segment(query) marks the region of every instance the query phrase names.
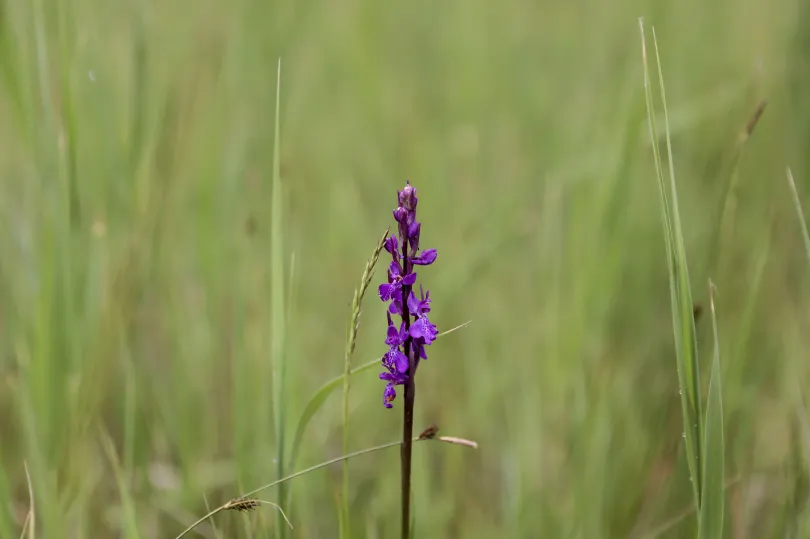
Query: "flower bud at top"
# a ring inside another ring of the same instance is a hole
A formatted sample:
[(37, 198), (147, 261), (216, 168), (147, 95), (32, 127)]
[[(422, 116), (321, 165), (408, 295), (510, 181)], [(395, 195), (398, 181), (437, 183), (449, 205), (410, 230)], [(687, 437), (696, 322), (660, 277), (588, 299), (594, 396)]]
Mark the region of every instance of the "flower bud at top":
[(394, 210), (393, 214), (395, 221), (401, 224), (406, 223), (408, 216), (408, 212), (403, 206), (399, 206)]
[(418, 200), (416, 196), (416, 190), (407, 182), (406, 185), (402, 190), (398, 192), (398, 199), (399, 205), (405, 208), (409, 211), (414, 212), (417, 206)]

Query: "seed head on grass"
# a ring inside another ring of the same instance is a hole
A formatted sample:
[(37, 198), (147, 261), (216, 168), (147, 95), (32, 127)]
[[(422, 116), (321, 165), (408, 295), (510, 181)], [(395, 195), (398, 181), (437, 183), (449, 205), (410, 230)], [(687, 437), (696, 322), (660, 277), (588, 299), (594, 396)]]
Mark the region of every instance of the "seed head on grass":
[(346, 354), (347, 362), (353, 353), (355, 348), (361, 313), (361, 304), (367, 290), (374, 276), (374, 269), (378, 261), (381, 252), (386, 244), (388, 236), (388, 230), (386, 230), (366, 264), (361, 279), (360, 287), (355, 290), (352, 302), (351, 314), (347, 342)]
[(261, 505), (261, 503), (258, 499), (254, 498), (236, 498), (228, 502), (227, 510), (235, 510), (241, 512), (246, 512), (251, 511), (255, 509)]
[[(343, 447), (344, 453), (348, 453), (349, 439), (349, 398), (351, 367), (351, 361), (355, 348), (362, 310), (362, 301), (374, 275), (374, 269), (388, 237), (388, 229), (382, 236), (365, 266), (361, 279), (359, 287), (355, 289), (351, 307), (351, 312), (348, 329), (346, 347), (344, 357), (343, 384), (343, 418)], [(343, 512), (341, 537), (348, 535), (344, 529), (348, 527), (349, 511), (349, 478), (348, 461), (343, 462)]]
[(281, 507), (276, 503), (248, 496), (244, 496), (242, 497), (234, 498), (225, 504), (221, 509), (242, 512), (250, 512), (256, 509), (263, 504), (272, 506), (279, 511), (285, 521), (291, 530), (294, 528)]

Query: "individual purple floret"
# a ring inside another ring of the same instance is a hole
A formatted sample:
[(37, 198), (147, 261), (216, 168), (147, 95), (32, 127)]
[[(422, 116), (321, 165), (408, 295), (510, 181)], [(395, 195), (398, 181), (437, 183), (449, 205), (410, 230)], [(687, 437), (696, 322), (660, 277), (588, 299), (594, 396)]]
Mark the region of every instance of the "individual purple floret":
[(388, 274), (388, 283), (381, 284), (379, 288), (379, 296), (383, 301), (387, 301), (400, 298), (403, 285), (411, 286), (415, 283), (416, 277), (416, 273), (411, 273), (403, 275), (403, 271), (398, 261), (393, 261), (389, 267)]
[[(416, 220), (416, 209), (418, 201), (415, 189), (408, 183), (398, 194), (398, 206), (392, 214), (398, 225), (397, 236), (390, 236), (385, 243), (385, 248), (393, 257), (389, 266), (387, 283), (379, 285), (379, 295), (382, 301), (390, 303), (387, 310), (388, 326), (386, 344), (390, 347), (381, 360), (386, 370), (380, 374), (380, 379), (387, 382), (383, 396), (383, 404), (390, 409), (396, 396), (395, 386), (406, 384), (414, 376), (420, 360), (428, 358), (424, 347), (431, 344), (438, 336), (438, 328), (429, 320), (430, 304), (429, 291), (420, 294), (420, 299), (412, 292), (416, 279), (415, 266), (428, 266), (437, 259), (437, 251), (433, 249), (418, 251), (422, 225)], [(398, 328), (391, 319), (392, 314), (400, 316), (401, 322)]]

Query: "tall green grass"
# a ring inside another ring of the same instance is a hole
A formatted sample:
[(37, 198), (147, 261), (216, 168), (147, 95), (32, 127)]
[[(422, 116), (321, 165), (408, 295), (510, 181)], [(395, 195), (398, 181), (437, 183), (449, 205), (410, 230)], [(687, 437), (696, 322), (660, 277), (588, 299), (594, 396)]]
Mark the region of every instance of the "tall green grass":
[[(635, 20), (642, 12), (655, 25), (666, 75), (669, 131), (677, 177), (678, 216), (694, 302), (709, 306), (703, 282), (717, 282), (717, 331), (720, 356), (726, 488), (724, 535), (736, 538), (800, 536), (807, 519), (803, 387), (808, 384), (807, 265), (793, 203), (784, 186), (784, 164), (791, 163), (798, 193), (808, 192), (807, 6), (798, 0), (690, 2), (633, 1), (544, 4), (522, 0), (501, 3), (437, 2), (159, 2), (41, 1), (0, 3), (0, 482), (0, 537), (116, 536), (175, 537), (199, 517), (253, 488), (344, 455), (343, 405), (347, 313), (360, 268), (390, 219), (390, 196), (407, 178), (419, 186), (426, 245), (438, 248), (442, 263), (426, 277), (440, 329), (474, 318), (475, 324), (436, 345), (420, 373), (417, 430), (435, 422), (445, 432), (475, 438), (480, 450), (419, 443), (414, 449), (415, 537), (693, 538), (700, 520), (690, 475), (710, 485), (701, 446), (711, 439), (713, 335), (706, 318), (695, 325), (704, 424), (687, 459), (682, 404), (673, 370), (673, 317), (682, 354), (692, 354), (685, 305), (673, 312), (668, 257), (661, 254), (662, 206), (650, 144), (659, 141), (663, 171), (668, 171), (663, 111), (658, 105), (658, 139), (649, 137)], [(331, 537), (339, 532), (337, 501), (345, 499), (342, 464), (338, 461), (301, 476), (261, 494), (284, 510), (295, 530), (270, 506), (247, 513), (223, 511), (190, 532), (207, 537)], [(383, 306), (367, 302), (351, 368), (349, 451), (397, 440), (400, 421), (381, 407), (376, 369), (385, 324)], [(395, 449), (356, 457), (350, 467), (351, 538), (389, 537), (398, 527), (399, 499)], [(741, 152), (738, 136), (762, 99), (770, 104)], [(285, 69), (279, 93), (277, 58)]]
[(654, 27), (652, 33), (661, 104), (663, 112), (668, 170), (664, 168), (662, 156), (658, 146), (659, 136), (656, 119), (643, 19), (640, 19), (645, 94), (649, 121), (649, 130), (660, 194), (660, 203), (668, 264), (679, 391), (681, 396), (686, 457), (698, 516), (698, 539), (723, 539), (725, 465), (720, 360), (713, 286), (710, 280), (709, 290), (714, 346), (705, 416), (702, 403), (695, 306), (693, 302), (675, 178), (674, 159), (662, 66)]
[[(286, 337), (285, 282), (284, 274), (285, 256), (283, 239), (284, 235), (284, 206), (280, 167), (280, 114), (281, 60), (278, 61), (274, 123), (272, 184), (271, 231), (271, 308), (271, 360), (273, 367), (273, 403), (276, 450), (276, 474), (280, 477), (284, 475), (286, 470), (286, 418), (285, 409), (287, 405), (286, 376), (288, 357), (287, 358)], [(286, 529), (283, 523), (278, 523), (276, 527), (277, 533), (282, 538), (286, 537)], [(280, 501), (286, 498), (284, 484), (280, 483), (277, 494)]]

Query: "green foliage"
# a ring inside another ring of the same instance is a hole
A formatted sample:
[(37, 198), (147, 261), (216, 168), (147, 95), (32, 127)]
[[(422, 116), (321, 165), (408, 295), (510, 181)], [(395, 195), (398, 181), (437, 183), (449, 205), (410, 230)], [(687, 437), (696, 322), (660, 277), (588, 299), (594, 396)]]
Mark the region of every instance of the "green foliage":
[[(286, 418), (285, 409), (287, 405), (286, 374), (289, 360), (286, 347), (286, 324), (284, 266), (285, 262), (283, 222), (284, 208), (280, 169), (280, 110), (281, 62), (279, 59), (276, 90), (273, 148), (272, 190), (270, 255), (271, 273), (271, 362), (273, 366), (273, 400), (274, 422), (276, 429), (276, 474), (280, 477), (286, 473)], [(277, 521), (277, 535), (283, 539), (287, 533), (287, 529), (283, 523)], [(282, 500), (286, 498), (286, 489), (284, 484), (280, 484), (278, 490), (278, 499)]]
[[(175, 537), (207, 509), (288, 472), (342, 455), (342, 406), (346, 316), (359, 269), (390, 219), (390, 199), (407, 178), (419, 187), (425, 246), (438, 248), (439, 260), (426, 277), (440, 331), (472, 317), (474, 326), (436, 344), (420, 375), (416, 430), (437, 422), (442, 432), (475, 438), (481, 450), (414, 448), (415, 537), (694, 538), (698, 522), (690, 473), (683, 437), (683, 412), (673, 369), (673, 319), (686, 373), (691, 352), (682, 274), (672, 274), (678, 292), (668, 296), (670, 263), (661, 244), (662, 201), (654, 183), (636, 26), (638, 14), (655, 24), (667, 77), (668, 120), (677, 171), (681, 237), (697, 305), (709, 276), (717, 283), (726, 469), (726, 535), (784, 538), (783, 530), (806, 530), (804, 389), (810, 380), (807, 262), (783, 171), (791, 165), (799, 194), (810, 192), (810, 78), (807, 73), (810, 8), (801, 0), (689, 2), (427, 2), (270, 2), (35, 0), (0, 4), (0, 469), (0, 537), (19, 537), (30, 509), (26, 462), (36, 510), (25, 537)], [(263, 497), (282, 506), (296, 530), (290, 533), (277, 511), (227, 512), (214, 519), (220, 537), (335, 537), (338, 527), (333, 495), (341, 490), (340, 463), (297, 478), (283, 501), (274, 486)], [(398, 467), (395, 449), (362, 456), (351, 463), (352, 539), (393, 536), (399, 523)], [(350, 446), (359, 449), (399, 438), (400, 420), (381, 407), (376, 361), (351, 367)], [(367, 300), (354, 357), (379, 358), (385, 326), (383, 305)], [(705, 361), (684, 386), (693, 395), (710, 395), (712, 361)], [(739, 137), (762, 99), (770, 103), (740, 153)], [(701, 358), (710, 358), (707, 320), (694, 326)], [(278, 92), (277, 58), (284, 58), (283, 94)], [(217, 538), (208, 520), (195, 531)], [(655, 115), (662, 143), (664, 115)]]
[(658, 73), (658, 80), (665, 124), (664, 129), (668, 162), (668, 182), (658, 146), (659, 135), (656, 124), (654, 103), (649, 71), (643, 20), (640, 20), (644, 71), (644, 83), (650, 133), (660, 196), (661, 213), (663, 222), (670, 284), (672, 315), (678, 377), (682, 406), (685, 444), (690, 477), (693, 487), (696, 506), (701, 508), (702, 478), (702, 467), (700, 459), (702, 451), (703, 418), (700, 389), (699, 366), (693, 304), (675, 179), (669, 120), (661, 65), (655, 34), (653, 29), (654, 50)]
[(723, 539), (725, 485), (725, 457), (719, 343), (712, 285), (710, 280), (710, 301), (714, 346), (705, 417), (702, 412), (702, 402), (696, 324), (697, 312), (693, 303), (676, 186), (672, 145), (663, 74), (655, 30), (652, 31), (663, 115), (668, 165), (668, 185), (658, 144), (659, 136), (656, 125), (654, 101), (650, 81), (649, 68), (643, 20), (640, 20), (646, 101), (656, 174), (658, 179), (663, 224), (669, 271), (672, 313), (678, 376), (682, 406), (686, 455), (698, 516), (698, 539)]
[(723, 534), (725, 487), (725, 454), (722, 403), (719, 343), (713, 293), (710, 288), (711, 312), (714, 348), (707, 400), (705, 424), (705, 440), (702, 454), (703, 478), (699, 519), (699, 530), (698, 537), (702, 539), (722, 539)]
[[(351, 312), (347, 330), (346, 349), (344, 355), (344, 369), (342, 378), (343, 400), (342, 412), (343, 435), (343, 454), (349, 454), (349, 395), (351, 374), (351, 361), (356, 346), (357, 336), (359, 329), (362, 310), (362, 301), (369, 286), (374, 276), (374, 270), (388, 235), (388, 230), (380, 239), (366, 265), (359, 284), (354, 293), (351, 305)], [(349, 535), (350, 518), (349, 467), (347, 459), (343, 463), (343, 488), (341, 496), (341, 514), (339, 522), (340, 535), (341, 539), (348, 539)]]

